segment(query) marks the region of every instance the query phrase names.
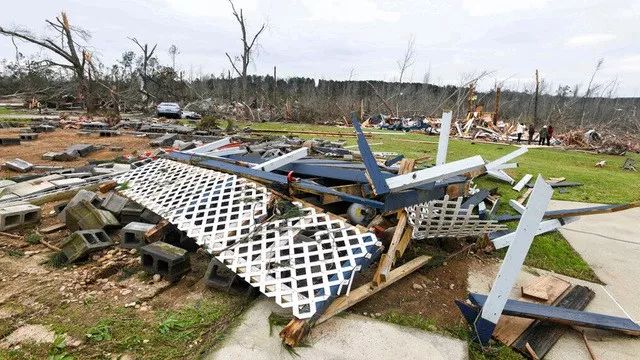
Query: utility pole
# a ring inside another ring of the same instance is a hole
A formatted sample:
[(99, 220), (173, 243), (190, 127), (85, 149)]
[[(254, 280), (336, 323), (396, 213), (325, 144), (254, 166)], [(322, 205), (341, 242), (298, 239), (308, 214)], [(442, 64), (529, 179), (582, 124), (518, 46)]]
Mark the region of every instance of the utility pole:
[(276, 108), (277, 90), (277, 70), (276, 66), (274, 66), (273, 75), (274, 79), (273, 96), (273, 105), (274, 109)]
[(539, 76), (538, 69), (536, 69), (535, 74), (535, 80), (536, 84), (535, 89), (534, 106), (533, 123), (535, 128), (537, 128), (538, 124), (538, 108), (539, 88)]
[(499, 120), (500, 102), (501, 88), (497, 86), (496, 87), (495, 105), (494, 116), (494, 125), (497, 125), (497, 123)]

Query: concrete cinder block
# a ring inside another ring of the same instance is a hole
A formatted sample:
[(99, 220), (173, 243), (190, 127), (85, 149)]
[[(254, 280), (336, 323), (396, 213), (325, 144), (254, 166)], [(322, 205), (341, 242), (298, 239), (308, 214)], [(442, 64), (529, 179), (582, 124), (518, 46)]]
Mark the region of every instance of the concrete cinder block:
[(20, 138), (0, 138), (0, 146), (21, 145), (20, 144)]
[(43, 132), (51, 132), (55, 131), (55, 127), (50, 125), (43, 124), (39, 124), (37, 125), (31, 126), (31, 130), (34, 132), (38, 133)]
[(36, 133), (21, 133), (20, 136), (20, 140), (29, 141), (35, 140), (38, 139), (38, 134)]
[(67, 258), (68, 262), (72, 262), (85, 257), (91, 253), (114, 245), (110, 237), (102, 230), (94, 230), (76, 231), (65, 240), (61, 246), (62, 251)]
[(102, 201), (101, 208), (107, 210), (111, 212), (115, 215), (118, 216), (129, 202), (128, 199), (117, 194), (117, 193), (113, 191), (108, 194), (106, 198)]
[(121, 224), (127, 224), (131, 222), (142, 222), (141, 215), (145, 209), (145, 208), (138, 204), (132, 201), (129, 201), (119, 214), (119, 220)]
[(103, 202), (96, 193), (82, 189), (78, 191), (74, 197), (59, 211), (58, 218), (60, 222), (66, 223), (66, 209), (73, 206), (77, 205), (80, 201), (85, 200), (89, 201), (92, 204), (97, 207)]
[(177, 138), (177, 134), (166, 134), (164, 135), (159, 137), (151, 141), (150, 144), (152, 146), (162, 146), (164, 147), (171, 146)]
[(120, 246), (124, 248), (138, 248), (142, 246), (146, 245), (145, 234), (148, 230), (152, 229), (156, 225), (145, 223), (135, 222), (131, 222), (124, 227), (121, 231), (122, 237), (122, 241)]
[(206, 286), (237, 295), (244, 295), (248, 297), (258, 296), (259, 290), (251, 285), (235, 273), (229, 269), (217, 259), (213, 257), (210, 262), (204, 277)]
[(119, 136), (120, 134), (120, 132), (116, 130), (100, 130), (99, 132), (99, 136), (102, 137), (106, 137)]
[(27, 172), (33, 169), (33, 164), (18, 158), (5, 162), (4, 167), (18, 172)]
[(0, 231), (10, 230), (28, 224), (36, 223), (40, 220), (41, 214), (41, 207), (29, 204), (17, 204), (15, 205), (7, 205), (0, 208)]
[(73, 206), (69, 205), (65, 208), (66, 218), (66, 223), (68, 228), (73, 231), (81, 229), (81, 230), (102, 229), (112, 227), (116, 227), (120, 225), (118, 221), (113, 214), (108, 211), (99, 209), (94, 206), (87, 200), (81, 200), (79, 203)]
[(155, 213), (148, 209), (145, 209), (140, 215), (140, 217), (145, 223), (156, 224), (160, 222), (163, 218)]
[(77, 152), (81, 157), (85, 157), (91, 153), (92, 152), (96, 150), (95, 146), (94, 146), (90, 144), (74, 144), (66, 149), (65, 152), (74, 153), (72, 152)]
[(141, 259), (144, 270), (150, 273), (162, 275), (167, 280), (172, 282), (178, 280), (183, 275), (190, 270), (190, 264), (188, 254), (184, 249), (162, 242), (157, 242), (144, 246), (140, 248)]

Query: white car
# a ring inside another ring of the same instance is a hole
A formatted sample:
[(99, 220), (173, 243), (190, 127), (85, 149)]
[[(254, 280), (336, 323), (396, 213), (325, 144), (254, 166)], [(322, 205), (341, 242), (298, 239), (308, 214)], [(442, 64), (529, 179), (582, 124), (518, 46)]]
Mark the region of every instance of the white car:
[(157, 116), (161, 117), (174, 118), (181, 118), (182, 114), (182, 111), (178, 103), (163, 102), (157, 105)]

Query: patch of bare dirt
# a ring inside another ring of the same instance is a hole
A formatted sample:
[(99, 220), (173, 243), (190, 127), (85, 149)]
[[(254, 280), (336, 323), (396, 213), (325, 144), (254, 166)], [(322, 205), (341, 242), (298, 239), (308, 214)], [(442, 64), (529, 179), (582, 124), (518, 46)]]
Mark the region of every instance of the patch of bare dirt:
[[(38, 139), (33, 141), (22, 141), (20, 145), (6, 146), (0, 147), (0, 163), (18, 158), (36, 165), (48, 165), (70, 167), (75, 167), (86, 165), (88, 159), (101, 160), (109, 160), (121, 155), (140, 154), (151, 150), (149, 143), (150, 139), (146, 137), (137, 137), (129, 135), (124, 135), (113, 137), (99, 137), (96, 133), (89, 136), (82, 136), (78, 134), (78, 130), (66, 129), (57, 129), (53, 132), (45, 133), (39, 133)], [(103, 145), (103, 148), (90, 154), (86, 157), (81, 157), (76, 160), (66, 162), (43, 160), (42, 155), (47, 152), (57, 152), (62, 151), (74, 144), (81, 144)], [(21, 130), (15, 129), (0, 129), (0, 137), (18, 137)], [(19, 173), (2, 168), (0, 172), (0, 178), (15, 176)], [(118, 146), (123, 147), (124, 151), (110, 151), (111, 146)]]
[(463, 319), (454, 303), (454, 299), (464, 299), (467, 295), (467, 277), (469, 266), (473, 259), (466, 255), (461, 255), (453, 259), (445, 262), (441, 265), (429, 268), (425, 267), (409, 275), (392, 285), (353, 307), (350, 311), (375, 317), (391, 313), (399, 313), (409, 315), (418, 315), (433, 321), (440, 327), (447, 327), (456, 325)]

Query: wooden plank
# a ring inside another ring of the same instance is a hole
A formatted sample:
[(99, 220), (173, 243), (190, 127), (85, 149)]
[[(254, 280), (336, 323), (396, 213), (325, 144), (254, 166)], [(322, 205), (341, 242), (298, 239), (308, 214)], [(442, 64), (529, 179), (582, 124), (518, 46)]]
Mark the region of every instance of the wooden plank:
[[(542, 320), (553, 323), (615, 331), (634, 336), (640, 336), (640, 326), (629, 319), (620, 317), (588, 312), (560, 307), (556, 307), (514, 300), (508, 300), (504, 307), (503, 314)], [(470, 297), (476, 305), (482, 306), (486, 300), (486, 296), (472, 293)]]
[(530, 188), (526, 190), (524, 194), (517, 199), (517, 202), (521, 204), (525, 204), (524, 203), (528, 197), (529, 197), (533, 190), (534, 189)]
[[(546, 323), (539, 321), (535, 321), (535, 323), (529, 328), (514, 342), (513, 347), (524, 354), (527, 343), (539, 357), (544, 357), (560, 338), (569, 328), (564, 326), (560, 326), (555, 324)], [(576, 286), (558, 301), (556, 306), (569, 309), (582, 310), (586, 307), (595, 294), (594, 292), (587, 288), (582, 286)]]
[[(493, 333), (493, 337), (504, 344), (508, 346), (515, 342), (528, 327), (536, 321), (532, 319), (502, 315)], [(551, 305), (567, 290), (570, 285), (568, 282), (553, 276), (543, 276), (535, 279), (531, 282), (525, 285), (523, 288), (528, 288), (536, 286), (540, 283), (550, 284), (548, 292), (545, 287), (545, 294), (547, 298), (541, 302), (545, 304)]]
[(317, 324), (321, 323), (361, 301), (389, 286), (423, 266), (432, 258), (424, 255), (418, 257), (391, 271), (385, 282), (379, 286), (375, 285), (371, 282), (363, 285), (351, 291), (348, 296), (343, 295), (332, 302), (316, 323)]
[(390, 270), (396, 258), (395, 259), (396, 250), (404, 232), (405, 227), (407, 223), (407, 211), (401, 210), (398, 217), (398, 224), (397, 224), (387, 253), (382, 255), (372, 281), (376, 286), (386, 281), (389, 275)]
[(531, 297), (535, 299), (543, 301), (547, 303), (549, 299), (555, 299), (565, 292), (571, 285), (570, 283), (557, 277), (549, 275), (545, 275), (537, 278), (536, 280), (521, 287), (522, 295), (525, 297)]
[[(357, 196), (365, 197), (364, 196), (362, 188), (362, 184), (350, 184), (346, 185), (343, 185), (331, 187), (333, 189), (339, 192)], [(320, 194), (322, 204), (325, 205), (337, 202), (345, 201), (338, 196), (331, 194)]]
[(405, 228), (404, 232), (396, 249), (396, 256), (395, 254), (396, 259), (401, 258), (404, 253), (405, 252), (412, 237), (413, 230), (411, 226), (407, 225)]
[[(398, 220), (393, 236), (386, 254), (382, 255), (375, 273), (374, 274), (372, 284), (379, 285), (384, 282), (385, 282), (391, 268), (396, 259), (398, 248), (401, 248), (401, 252), (404, 252), (410, 239), (403, 238), (408, 220), (406, 211), (404, 209), (399, 211)], [(415, 166), (415, 160), (409, 159), (402, 159), (399, 165), (399, 174), (405, 174), (411, 172)], [(401, 241), (404, 244), (400, 245)]]

